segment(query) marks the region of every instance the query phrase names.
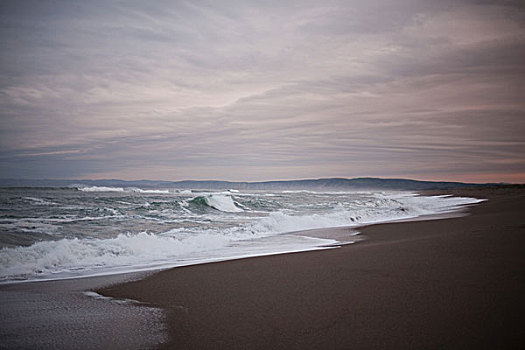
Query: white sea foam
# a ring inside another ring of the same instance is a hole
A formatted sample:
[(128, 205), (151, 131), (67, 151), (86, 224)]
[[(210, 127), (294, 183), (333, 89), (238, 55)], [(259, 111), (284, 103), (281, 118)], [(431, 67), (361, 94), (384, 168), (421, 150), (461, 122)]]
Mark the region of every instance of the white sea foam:
[(240, 206), (242, 205), (234, 201), (230, 194), (216, 193), (209, 194), (205, 194), (193, 198), (188, 200), (184, 200), (179, 202), (180, 207), (187, 212), (190, 203), (203, 206), (204, 205), (222, 212), (227, 213), (235, 213), (244, 211)]
[(35, 225), (39, 223), (47, 224), (48, 223), (68, 223), (80, 221), (99, 221), (108, 219), (119, 218), (124, 218), (124, 215), (120, 215), (113, 211), (116, 215), (92, 216), (85, 216), (81, 217), (70, 215), (65, 216), (58, 218), (57, 217), (51, 218), (46, 217), (40, 218), (0, 218), (0, 222), (4, 222), (15, 223), (19, 225)]
[(95, 186), (80, 186), (82, 187), (77, 187), (78, 190), (85, 192), (125, 192), (124, 188), (120, 187), (115, 187)]
[(130, 188), (129, 188), (127, 188), (126, 191), (139, 193), (148, 194), (169, 194), (170, 192), (169, 190), (151, 189)]
[(95, 186), (77, 186), (76, 188), (81, 191), (86, 192), (126, 192), (131, 193), (154, 194), (168, 194), (171, 192), (168, 190), (162, 189), (144, 189), (132, 187), (117, 187)]
[(177, 193), (184, 195), (191, 195), (194, 193), (190, 190), (177, 190)]
[(349, 212), (343, 211), (337, 211), (332, 213), (323, 215), (316, 214), (300, 216), (288, 215), (282, 212), (276, 212), (270, 213), (270, 215), (248, 226), (247, 229), (255, 233), (260, 232), (264, 232), (276, 234), (281, 233), (298, 231), (319, 228), (346, 226), (349, 226), (355, 224)]
[(212, 194), (204, 197), (208, 205), (211, 207), (224, 212), (241, 212), (244, 210), (236, 206), (231, 196), (215, 194)]
[(254, 244), (251, 234), (239, 232), (221, 235), (211, 233), (202, 233), (195, 235), (182, 234), (178, 237), (163, 235), (156, 235), (142, 232), (134, 235), (121, 235), (112, 239), (64, 239), (57, 241), (39, 242), (29, 247), (5, 248), (0, 251), (1, 280), (40, 279), (52, 279), (85, 275), (103, 274), (109, 270), (116, 272), (139, 270), (143, 269), (186, 265), (194, 263), (242, 257), (322, 248), (322, 246), (336, 243), (335, 241), (308, 237), (295, 237), (285, 242), (282, 237), (277, 242), (268, 241), (264, 244)]
[(223, 244), (227, 240), (220, 236), (199, 235), (199, 237), (187, 239), (177, 239), (169, 236), (155, 235), (144, 232), (135, 235), (121, 234), (111, 239), (64, 239), (57, 241), (51, 241), (39, 242), (29, 247), (5, 248), (1, 250), (0, 261), (3, 276), (15, 276), (48, 275), (59, 272), (79, 270), (99, 270), (104, 267), (125, 266), (140, 264), (147, 262), (153, 263), (163, 261), (168, 258), (173, 258), (196, 251), (207, 251)]

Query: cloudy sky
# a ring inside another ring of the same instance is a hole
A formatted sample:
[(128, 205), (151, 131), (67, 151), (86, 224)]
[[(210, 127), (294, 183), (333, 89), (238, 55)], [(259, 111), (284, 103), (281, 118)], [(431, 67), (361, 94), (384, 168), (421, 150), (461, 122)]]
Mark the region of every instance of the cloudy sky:
[(205, 179), (250, 180), (369, 176), (481, 182), (525, 182), (525, 9), (520, 1), (461, 0), (275, 1), (4, 1), (0, 5), (0, 178), (38, 178)]

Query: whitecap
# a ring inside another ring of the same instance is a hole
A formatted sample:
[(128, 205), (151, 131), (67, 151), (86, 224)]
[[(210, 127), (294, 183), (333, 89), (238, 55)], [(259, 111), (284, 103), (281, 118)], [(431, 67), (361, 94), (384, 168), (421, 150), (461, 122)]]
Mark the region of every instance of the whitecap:
[(124, 188), (120, 187), (116, 187), (96, 186), (86, 186), (84, 187), (80, 186), (82, 187), (77, 187), (78, 190), (85, 192), (125, 192)]

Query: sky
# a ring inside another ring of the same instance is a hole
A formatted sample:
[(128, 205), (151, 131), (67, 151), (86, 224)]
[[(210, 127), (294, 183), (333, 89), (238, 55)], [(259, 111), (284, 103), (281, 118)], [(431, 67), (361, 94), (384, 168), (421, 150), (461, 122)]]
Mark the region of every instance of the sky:
[(475, 182), (525, 182), (525, 6), (521, 1), (460, 0), (276, 1), (46, 1), (0, 1), (0, 178), (98, 179), (155, 180), (211, 179), (242, 181), (363, 176)]

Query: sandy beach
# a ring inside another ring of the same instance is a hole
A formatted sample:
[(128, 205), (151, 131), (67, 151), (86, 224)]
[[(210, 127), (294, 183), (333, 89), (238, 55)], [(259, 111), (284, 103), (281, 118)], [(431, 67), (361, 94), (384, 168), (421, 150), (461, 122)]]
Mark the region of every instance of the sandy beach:
[(167, 340), (162, 321), (164, 317), (161, 310), (127, 300), (104, 299), (89, 290), (145, 277), (145, 272), (118, 275), (38, 282), (6, 284), (0, 285), (0, 349), (146, 349), (153, 348)]
[(525, 194), (523, 190), (500, 190), (464, 191), (456, 194), (490, 199), (468, 209), (469, 216), (447, 219), (372, 225), (361, 229), (364, 241), (332, 250), (290, 254), (192, 266), (163, 271), (142, 280), (102, 289), (100, 293), (114, 297), (136, 299), (164, 309), (169, 340), (163, 347), (183, 349), (477, 349), (518, 349), (525, 345), (525, 299), (525, 218)]
[[(525, 191), (519, 189), (462, 191), (455, 194), (490, 200), (467, 208), (468, 216), (446, 219), (379, 224), (360, 228), (362, 241), (334, 249), (245, 259), (177, 268), (146, 275), (124, 275), (4, 285), (0, 286), (1, 313), (0, 348), (119, 349), (145, 348), (198, 349), (511, 349), (523, 348), (525, 342), (525, 281), (525, 210)], [(111, 300), (89, 297), (84, 294), (91, 289), (117, 300)], [(143, 303), (122, 303), (122, 299), (133, 299)], [(340, 237), (345, 231), (337, 228), (333, 233)]]

